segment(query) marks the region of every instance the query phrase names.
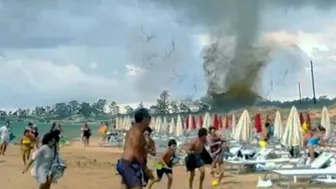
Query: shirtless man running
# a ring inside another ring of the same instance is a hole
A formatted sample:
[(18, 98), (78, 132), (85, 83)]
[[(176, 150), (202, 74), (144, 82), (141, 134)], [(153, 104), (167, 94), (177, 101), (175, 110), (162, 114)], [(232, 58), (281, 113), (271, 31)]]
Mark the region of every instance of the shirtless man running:
[(151, 118), (147, 109), (141, 108), (135, 111), (135, 123), (133, 127), (127, 132), (125, 141), (124, 150), (121, 158), (117, 165), (117, 169), (122, 178), (122, 189), (142, 189), (143, 187), (142, 178), (143, 180), (143, 172), (149, 179), (153, 179), (153, 174), (149, 170), (147, 166), (147, 153), (146, 146), (147, 144), (143, 134), (147, 127), (149, 126)]
[(207, 129), (203, 128), (200, 128), (198, 132), (198, 138), (192, 143), (191, 144), (188, 150), (188, 154), (186, 161), (188, 161), (188, 156), (194, 156), (195, 163), (195, 167), (188, 169), (190, 168), (187, 168), (189, 172), (190, 170), (189, 184), (189, 188), (192, 189), (193, 187), (193, 183), (195, 175), (195, 169), (198, 169), (200, 173), (200, 178), (199, 189), (203, 189), (203, 184), (205, 177), (205, 163), (201, 156), (202, 151), (203, 152), (206, 142), (207, 134), (208, 134)]

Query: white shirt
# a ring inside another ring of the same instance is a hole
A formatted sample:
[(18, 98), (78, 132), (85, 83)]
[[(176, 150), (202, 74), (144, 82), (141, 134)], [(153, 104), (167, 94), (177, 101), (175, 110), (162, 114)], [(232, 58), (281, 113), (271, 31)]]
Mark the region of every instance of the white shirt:
[(0, 135), (2, 140), (9, 140), (10, 134), (10, 128), (9, 128), (6, 126), (2, 126), (0, 129)]
[(34, 169), (35, 173), (34, 173), (37, 178), (39, 182), (40, 183), (44, 183), (51, 169), (52, 164), (55, 157), (54, 149), (51, 148), (47, 145), (43, 145), (36, 151), (34, 159), (35, 159)]

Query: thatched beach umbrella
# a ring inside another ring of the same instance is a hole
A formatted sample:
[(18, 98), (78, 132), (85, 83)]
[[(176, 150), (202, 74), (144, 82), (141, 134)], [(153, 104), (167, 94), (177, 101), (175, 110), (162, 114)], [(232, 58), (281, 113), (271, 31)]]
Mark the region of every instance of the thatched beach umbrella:
[(326, 132), (325, 137), (328, 138), (331, 136), (332, 129), (331, 127), (329, 113), (327, 108), (325, 107), (323, 107), (321, 115), (321, 126), (323, 126), (326, 130)]
[(281, 139), (281, 144), (287, 147), (299, 147), (303, 145), (303, 134), (302, 132), (300, 118), (298, 113), (296, 107), (293, 106), (291, 109), (289, 116), (287, 120), (286, 127), (284, 131), (283, 135)]
[(253, 134), (252, 129), (251, 122), (249, 114), (247, 110), (244, 110), (238, 122), (237, 126), (235, 130), (234, 136), (234, 140), (238, 141), (239, 142), (250, 142), (253, 138)]
[(276, 113), (274, 124), (274, 137), (280, 139), (281, 139), (284, 130), (282, 121), (280, 112), (278, 110)]

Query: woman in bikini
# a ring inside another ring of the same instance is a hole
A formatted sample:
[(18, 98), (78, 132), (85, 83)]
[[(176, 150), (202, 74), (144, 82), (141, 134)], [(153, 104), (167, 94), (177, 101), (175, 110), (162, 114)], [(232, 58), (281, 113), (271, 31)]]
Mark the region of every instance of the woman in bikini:
[(91, 134), (91, 130), (88, 125), (89, 124), (85, 123), (81, 130), (82, 130), (82, 139), (84, 144), (84, 148), (85, 147), (89, 146), (89, 142)]
[(312, 136), (309, 140), (307, 145), (309, 153), (308, 154), (310, 159), (310, 163), (311, 163), (317, 158), (319, 154), (316, 151), (315, 153), (315, 148), (320, 145), (323, 145), (324, 143), (323, 139), (325, 135), (325, 131), (326, 131), (324, 127), (319, 126), (318, 130), (312, 134)]

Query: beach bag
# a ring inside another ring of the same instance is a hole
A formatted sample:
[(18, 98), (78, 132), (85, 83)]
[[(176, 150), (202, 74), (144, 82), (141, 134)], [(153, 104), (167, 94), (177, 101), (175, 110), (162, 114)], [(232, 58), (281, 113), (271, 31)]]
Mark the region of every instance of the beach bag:
[(64, 174), (67, 167), (65, 163), (60, 157), (58, 153), (55, 156), (52, 166), (51, 165), (50, 175), (52, 175), (52, 182), (54, 182), (54, 183), (58, 181), (61, 177), (63, 177)]

